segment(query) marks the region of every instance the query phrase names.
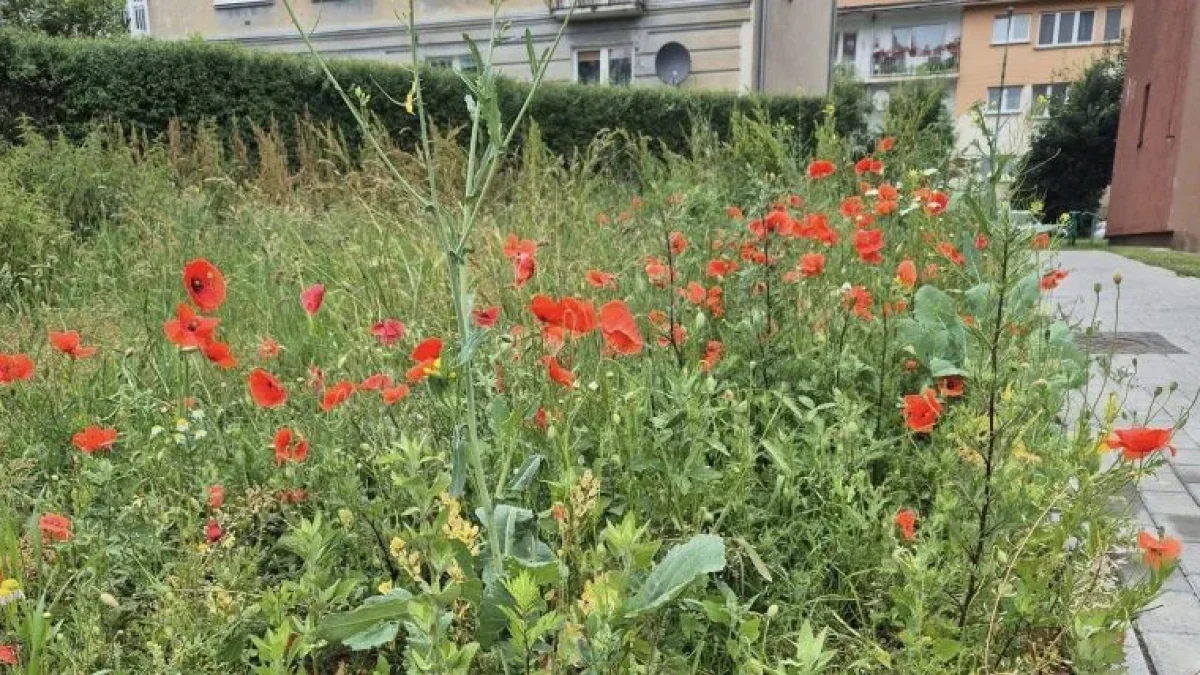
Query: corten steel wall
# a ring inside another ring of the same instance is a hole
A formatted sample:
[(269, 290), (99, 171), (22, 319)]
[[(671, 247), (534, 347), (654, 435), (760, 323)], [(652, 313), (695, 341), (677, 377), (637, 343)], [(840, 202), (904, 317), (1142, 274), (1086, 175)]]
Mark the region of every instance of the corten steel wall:
[(1200, 140), (1196, 107), (1200, 102), (1200, 50), (1195, 43), (1200, 37), (1196, 24), (1200, 18), (1196, 0), (1139, 0), (1129, 53), (1106, 234), (1116, 242), (1171, 244), (1176, 247), (1200, 251), (1200, 206), (1195, 195), (1200, 188), (1200, 168), (1196, 154)]

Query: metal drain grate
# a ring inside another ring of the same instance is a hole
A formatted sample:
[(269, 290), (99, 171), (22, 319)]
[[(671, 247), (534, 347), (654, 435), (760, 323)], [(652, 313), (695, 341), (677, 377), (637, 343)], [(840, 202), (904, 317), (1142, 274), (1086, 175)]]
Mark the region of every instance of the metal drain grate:
[(1089, 338), (1084, 335), (1076, 335), (1076, 342), (1082, 347), (1089, 347), (1091, 352), (1100, 354), (1107, 353), (1139, 355), (1147, 354), (1162, 355), (1187, 353), (1164, 338), (1161, 334), (1154, 332), (1102, 332)]

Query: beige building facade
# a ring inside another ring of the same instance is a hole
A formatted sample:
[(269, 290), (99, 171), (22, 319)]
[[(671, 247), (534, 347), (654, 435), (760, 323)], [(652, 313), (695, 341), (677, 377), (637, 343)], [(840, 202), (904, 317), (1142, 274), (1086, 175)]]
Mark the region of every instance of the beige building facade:
[[(528, 29), (537, 51), (549, 47), (570, 13), (569, 25), (548, 70), (547, 79), (592, 84), (676, 85), (683, 88), (821, 94), (827, 90), (829, 77), (829, 44), (834, 18), (834, 0), (578, 0), (573, 14), (568, 11), (572, 0), (505, 0), (500, 17), (509, 27), (508, 38), (496, 51), (494, 63), (503, 73), (516, 77), (530, 76), (523, 36)], [(305, 49), (281, 0), (128, 0), (133, 32), (154, 38), (177, 39), (198, 36), (207, 40), (233, 42), (254, 48), (296, 52)], [(319, 50), (332, 57), (363, 58), (402, 63), (411, 62), (405, 0), (292, 0), (294, 9)], [(431, 64), (460, 70), (475, 68), (464, 34), (483, 45), (488, 39), (492, 9), (490, 0), (416, 0), (416, 11), (421, 59)]]

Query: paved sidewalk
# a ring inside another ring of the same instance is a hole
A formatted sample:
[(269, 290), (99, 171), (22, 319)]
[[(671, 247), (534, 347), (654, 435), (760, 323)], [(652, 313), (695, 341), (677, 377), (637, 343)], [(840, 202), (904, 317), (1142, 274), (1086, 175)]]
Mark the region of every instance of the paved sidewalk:
[[(1179, 353), (1117, 354), (1115, 364), (1136, 370), (1133, 389), (1126, 401), (1126, 409), (1138, 413), (1142, 424), (1157, 386), (1166, 391), (1173, 381), (1179, 386), (1164, 410), (1159, 411), (1161, 396), (1156, 404), (1152, 422), (1158, 426), (1175, 425), (1200, 387), (1200, 279), (1179, 277), (1172, 272), (1102, 251), (1065, 251), (1058, 254), (1060, 266), (1071, 274), (1052, 295), (1060, 309), (1087, 325), (1096, 309), (1095, 283), (1102, 284), (1096, 320), (1104, 333), (1115, 330), (1159, 334)], [(1166, 583), (1162, 594), (1136, 622), (1136, 629), (1125, 636), (1129, 671), (1133, 675), (1200, 675), (1200, 412), (1198, 408), (1173, 439), (1179, 453), (1157, 475), (1141, 484), (1132, 502), (1138, 523), (1145, 529), (1161, 527), (1184, 543), (1180, 568)], [(1116, 293), (1113, 272), (1122, 272), (1119, 313), (1114, 308)], [(1147, 351), (1173, 351), (1160, 345)], [(1142, 345), (1149, 336), (1138, 336)]]

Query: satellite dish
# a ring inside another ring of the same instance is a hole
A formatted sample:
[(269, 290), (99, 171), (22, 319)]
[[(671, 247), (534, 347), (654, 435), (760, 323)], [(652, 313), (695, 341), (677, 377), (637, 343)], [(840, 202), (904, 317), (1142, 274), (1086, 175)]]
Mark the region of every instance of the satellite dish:
[(681, 44), (677, 42), (669, 42), (661, 47), (658, 51), (655, 60), (655, 67), (657, 75), (661, 81), (672, 86), (678, 86), (689, 76), (691, 67), (691, 59), (689, 51)]

